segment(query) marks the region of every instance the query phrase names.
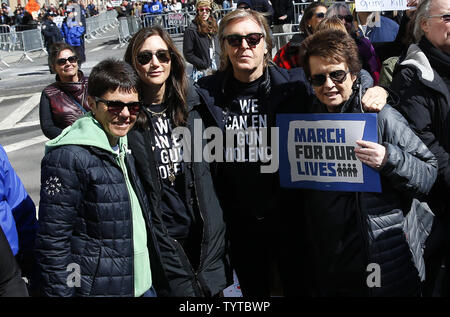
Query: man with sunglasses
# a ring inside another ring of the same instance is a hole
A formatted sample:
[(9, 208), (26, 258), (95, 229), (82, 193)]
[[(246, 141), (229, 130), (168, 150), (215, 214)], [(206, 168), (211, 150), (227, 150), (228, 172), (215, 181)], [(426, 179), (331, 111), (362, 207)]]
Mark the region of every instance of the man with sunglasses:
[(157, 280), (161, 269), (157, 250), (151, 229), (149, 204), (135, 168), (133, 157), (128, 149), (127, 134), (135, 123), (141, 109), (137, 89), (138, 78), (131, 66), (125, 62), (110, 59), (102, 62), (93, 68), (89, 78), (89, 102), (91, 111), (63, 131), (61, 135), (46, 144), (46, 154), (42, 162), (41, 181), (41, 194), (39, 214), (39, 230), (36, 245), (37, 258), (40, 267), (43, 296), (101, 296), (156, 297), (153, 285)]
[[(216, 162), (213, 175), (215, 180), (216, 190), (222, 205), (230, 239), (230, 253), (232, 265), (236, 272), (244, 296), (297, 295), (304, 294), (302, 278), (302, 261), (296, 250), (301, 250), (299, 234), (300, 214), (292, 207), (297, 205), (295, 194), (288, 193), (280, 189), (278, 174), (274, 171), (267, 173), (262, 172), (262, 168), (270, 163), (272, 147), (277, 145), (270, 142), (270, 128), (275, 126), (276, 114), (282, 112), (302, 112), (312, 101), (313, 92), (300, 68), (289, 70), (282, 69), (271, 64), (272, 43), (269, 28), (263, 15), (253, 10), (236, 10), (224, 16), (219, 27), (219, 42), (221, 46), (220, 67), (218, 73), (200, 79), (197, 84), (197, 90), (203, 103), (199, 110), (206, 125), (219, 127), (226, 136), (224, 154), (224, 162)], [(263, 133), (267, 133), (266, 143), (259, 141), (256, 146), (259, 155), (255, 156), (255, 140)], [(235, 141), (231, 147), (226, 144)]]

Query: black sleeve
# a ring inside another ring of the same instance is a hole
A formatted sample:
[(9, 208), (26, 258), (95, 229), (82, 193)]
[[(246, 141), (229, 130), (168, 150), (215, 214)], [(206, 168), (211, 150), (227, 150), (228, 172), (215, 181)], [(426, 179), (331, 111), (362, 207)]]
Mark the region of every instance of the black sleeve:
[(24, 281), (21, 277), (21, 273), (18, 265), (14, 257), (9, 244), (0, 226), (0, 297), (28, 297), (28, 292)]
[(71, 239), (78, 211), (80, 210), (83, 197), (81, 180), (86, 180), (85, 170), (88, 160), (85, 156), (79, 157), (70, 149), (62, 146), (48, 153), (43, 159), (41, 165), (41, 184), (39, 218), (39, 225), (35, 250), (40, 273), (40, 286), (44, 296), (57, 296), (70, 297), (75, 294), (75, 289), (67, 285), (67, 266), (74, 261), (72, 256)]
[(53, 121), (52, 114), (50, 107), (50, 102), (46, 94), (42, 91), (39, 109), (40, 125), (43, 132), (46, 137), (50, 139), (54, 139), (56, 137), (64, 130), (56, 126)]
[[(447, 190), (450, 188), (450, 156), (440, 141), (439, 136), (436, 136), (434, 126), (441, 123), (435, 122), (436, 112), (438, 111), (433, 97), (426, 89), (423, 85), (417, 84), (412, 70), (408, 68), (404, 68), (394, 76), (390, 88), (400, 96), (400, 100), (396, 108), (407, 120), (411, 128), (436, 157), (438, 161), (438, 180), (444, 183)], [(445, 118), (440, 119), (445, 120)]]
[(191, 29), (186, 29), (183, 40), (183, 53), (185, 57), (186, 61), (187, 61), (193, 65), (196, 69), (200, 70), (207, 69), (209, 65), (209, 60), (204, 60), (195, 55), (194, 46), (194, 42), (197, 41), (196, 35), (197, 32)]

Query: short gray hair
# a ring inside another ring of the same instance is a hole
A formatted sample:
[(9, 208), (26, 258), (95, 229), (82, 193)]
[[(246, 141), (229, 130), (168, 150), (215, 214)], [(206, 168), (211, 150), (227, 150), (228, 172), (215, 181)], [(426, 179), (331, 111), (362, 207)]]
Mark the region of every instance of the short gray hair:
[(327, 10), (326, 15), (326, 17), (331, 17), (339, 15), (341, 8), (345, 9), (348, 13), (349, 14), (351, 15), (351, 12), (349, 7), (344, 3), (334, 3), (334, 4), (330, 6)]
[(220, 65), (219, 70), (223, 71), (231, 66), (231, 62), (230, 62), (225, 50), (225, 43), (226, 37), (225, 30), (230, 23), (237, 20), (244, 19), (248, 19), (252, 20), (260, 26), (261, 32), (264, 36), (265, 46), (268, 52), (266, 55), (265, 53), (264, 62), (266, 66), (271, 60), (271, 53), (273, 45), (272, 38), (270, 33), (270, 29), (267, 23), (265, 16), (259, 12), (252, 10), (237, 9), (225, 15), (221, 21), (219, 26), (218, 37), (221, 49), (220, 56)]
[(420, 0), (420, 3), (417, 8), (416, 12), (415, 12), (413, 17), (411, 23), (414, 23), (413, 29), (413, 33), (415, 41), (418, 43), (424, 34), (424, 33), (421, 26), (422, 21), (428, 18), (430, 10), (430, 8), (432, 0)]

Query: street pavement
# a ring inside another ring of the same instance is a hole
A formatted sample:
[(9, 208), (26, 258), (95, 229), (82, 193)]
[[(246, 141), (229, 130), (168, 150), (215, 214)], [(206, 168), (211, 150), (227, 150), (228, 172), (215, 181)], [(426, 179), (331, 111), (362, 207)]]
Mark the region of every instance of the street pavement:
[[(22, 57), (24, 52), (10, 52), (0, 51), (0, 144), (4, 147), (13, 166), (31, 197), (38, 207), (39, 202), (40, 180), (40, 164), (44, 154), (44, 144), (48, 139), (43, 135), (39, 125), (39, 102), (42, 90), (48, 85), (55, 81), (55, 75), (49, 73), (47, 55), (44, 51), (28, 53), (32, 61)], [(82, 66), (82, 70), (87, 77), (91, 70), (97, 63), (106, 58), (111, 57), (122, 59), (126, 49), (126, 45), (120, 45), (116, 27), (100, 38), (86, 42), (86, 52), (87, 60)], [(182, 37), (178, 36), (173, 38), (177, 47), (182, 51)], [(188, 72), (192, 69), (191, 65), (187, 64)], [(7, 66), (2, 61), (6, 62)]]

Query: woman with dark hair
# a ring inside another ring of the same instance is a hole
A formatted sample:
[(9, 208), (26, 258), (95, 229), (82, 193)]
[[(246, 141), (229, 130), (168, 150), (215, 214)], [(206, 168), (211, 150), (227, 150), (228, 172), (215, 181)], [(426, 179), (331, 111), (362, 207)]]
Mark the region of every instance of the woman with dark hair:
[(157, 292), (160, 296), (216, 296), (229, 284), (230, 274), (225, 253), (225, 226), (221, 209), (214, 188), (210, 173), (209, 163), (192, 159), (188, 154), (194, 152), (181, 145), (183, 141), (190, 142), (187, 137), (184, 141), (180, 134), (173, 131), (181, 129), (191, 135), (192, 144), (187, 142), (187, 147), (193, 147), (194, 137), (194, 123), (201, 128), (202, 124), (196, 109), (198, 102), (193, 96), (188, 96), (188, 92), (196, 92), (193, 88), (189, 89), (185, 69), (185, 62), (168, 33), (159, 27), (141, 29), (130, 41), (125, 54), (125, 61), (131, 64), (141, 79), (139, 94), (144, 107), (134, 130), (130, 132), (129, 145), (136, 160), (137, 169), (153, 208), (152, 219), (154, 230), (160, 249), (163, 268), (167, 283), (155, 285)]
[[(414, 198), (421, 198), (429, 192), (436, 178), (437, 172), (437, 161), (435, 157), (409, 127), (407, 121), (393, 108), (386, 104), (377, 115), (378, 143), (361, 140), (356, 140), (355, 154), (360, 162), (379, 172), (381, 181), (382, 193), (304, 190), (304, 217), (306, 225), (308, 244), (311, 254), (308, 258), (314, 271), (312, 293), (316, 296), (416, 296), (420, 294), (418, 268), (423, 277), (424, 269), (422, 257), (414, 248), (415, 256), (410, 252), (410, 245), (420, 244), (417, 233), (407, 233), (404, 227), (404, 216), (408, 214)], [(340, 30), (324, 30), (317, 32), (303, 42), (302, 46), (304, 70), (314, 89), (315, 99), (308, 109), (310, 113), (362, 113), (361, 96), (364, 90), (360, 82), (359, 73), (361, 69), (356, 43), (348, 34)], [(373, 288), (373, 263), (378, 267), (378, 285)]]
[(208, 0), (198, 0), (196, 6), (197, 14), (193, 21), (193, 23), (185, 30), (183, 42), (183, 53), (187, 61), (193, 65), (192, 79), (195, 81), (217, 69), (218, 63), (219, 49), (216, 35), (218, 30), (217, 22), (212, 13), (212, 3)]
[(57, 137), (63, 129), (70, 125), (77, 119), (86, 112), (90, 110), (87, 99), (87, 95), (88, 79), (78, 67), (78, 57), (73, 47), (66, 43), (56, 43), (52, 45), (49, 58), (50, 66), (56, 74), (56, 82), (46, 87), (43, 91), (41, 96), (39, 108), (40, 124), (44, 135), (50, 139)]
[(89, 79), (89, 102), (91, 110), (66, 129), (56, 138), (46, 143), (46, 154), (42, 161), (39, 219), (39, 227), (36, 243), (36, 250), (43, 296), (78, 297), (82, 296), (137, 297), (157, 297), (153, 286), (160, 279), (161, 265), (156, 244), (152, 230), (151, 209), (135, 168), (134, 160), (128, 148), (127, 134), (134, 125), (142, 107), (136, 87), (140, 80), (131, 66), (126, 62), (107, 58), (92, 69)]
[(275, 56), (273, 60), (277, 66), (282, 67), (288, 69), (295, 67), (299, 67), (298, 61), (300, 45), (304, 39), (314, 33), (316, 27), (320, 21), (324, 18), (327, 11), (327, 6), (323, 3), (317, 2), (313, 2), (306, 8), (299, 25), (300, 34), (295, 34), (290, 41), (279, 50)]

